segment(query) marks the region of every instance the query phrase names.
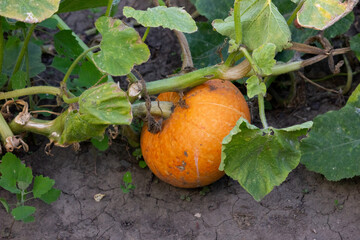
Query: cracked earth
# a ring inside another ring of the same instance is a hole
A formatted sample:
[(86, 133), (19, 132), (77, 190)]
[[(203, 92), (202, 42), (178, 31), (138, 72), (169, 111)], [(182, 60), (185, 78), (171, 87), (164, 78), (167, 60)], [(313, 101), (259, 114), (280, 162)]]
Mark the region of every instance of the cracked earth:
[[(37, 200), (30, 203), (37, 208), (35, 223), (27, 224), (15, 222), (10, 239), (165, 239), (219, 239), (267, 239), (288, 240), (292, 239), (311, 240), (356, 240), (360, 234), (360, 177), (338, 182), (329, 182), (320, 175), (307, 171), (302, 165), (293, 171), (282, 185), (276, 188), (260, 202), (256, 202), (238, 183), (226, 177), (211, 185), (207, 194), (203, 195), (200, 189), (179, 189), (162, 182), (152, 175), (148, 169), (140, 169), (127, 151), (125, 143), (116, 141), (105, 153), (97, 153), (91, 145), (83, 144), (80, 153), (74, 153), (69, 149), (53, 148), (53, 157), (46, 156), (41, 149), (23, 159), (30, 162), (36, 174), (42, 174), (55, 179), (57, 188), (62, 190), (61, 198), (50, 206)], [(121, 191), (122, 177), (126, 171), (131, 171), (133, 178), (133, 184), (137, 187), (130, 193), (126, 194)], [(4, 210), (0, 208), (0, 222), (1, 236), (5, 237), (12, 222), (11, 218)], [(98, 193), (106, 195), (100, 202), (94, 201), (94, 195)], [(5, 191), (0, 191), (0, 197), (11, 198)]]

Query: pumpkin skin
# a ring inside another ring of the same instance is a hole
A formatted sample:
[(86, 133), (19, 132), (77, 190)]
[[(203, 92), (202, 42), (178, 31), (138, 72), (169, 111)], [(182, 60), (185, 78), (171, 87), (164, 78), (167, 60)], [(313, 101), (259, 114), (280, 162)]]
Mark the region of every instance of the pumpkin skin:
[(221, 160), (221, 151), (223, 138), (228, 135), (240, 117), (243, 117), (250, 122), (250, 114), (248, 106), (242, 94), (231, 82), (215, 79), (207, 82), (192, 89), (184, 95), (184, 99), (188, 108), (183, 108), (177, 105), (180, 98), (179, 94), (173, 92), (163, 93), (157, 98), (161, 101), (170, 101), (174, 103), (176, 107), (170, 117), (162, 122), (162, 130), (156, 134), (150, 133), (147, 129), (147, 123), (143, 127), (140, 140), (142, 153), (145, 161), (152, 172), (161, 180), (177, 187), (186, 188), (193, 188), (205, 186), (214, 182), (221, 178), (225, 173), (218, 170)]

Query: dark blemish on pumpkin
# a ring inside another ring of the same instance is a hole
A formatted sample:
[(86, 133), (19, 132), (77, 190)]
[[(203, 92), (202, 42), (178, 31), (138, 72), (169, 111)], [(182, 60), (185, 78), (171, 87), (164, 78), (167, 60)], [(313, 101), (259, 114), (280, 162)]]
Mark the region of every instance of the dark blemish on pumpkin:
[(218, 88), (216, 86), (210, 85), (209, 86), (209, 90), (212, 91), (216, 90)]
[(180, 166), (176, 166), (180, 171), (184, 171), (185, 170), (186, 162), (182, 161), (182, 165)]
[(184, 154), (187, 158), (188, 156), (188, 155), (187, 151), (184, 151)]

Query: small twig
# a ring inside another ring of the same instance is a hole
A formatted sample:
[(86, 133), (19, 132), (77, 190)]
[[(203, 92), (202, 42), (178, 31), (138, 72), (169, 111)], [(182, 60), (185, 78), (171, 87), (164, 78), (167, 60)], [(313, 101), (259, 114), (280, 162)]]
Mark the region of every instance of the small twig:
[(299, 74), (306, 82), (310, 83), (315, 86), (326, 91), (331, 92), (337, 94), (341, 93), (340, 92), (335, 90), (326, 88), (314, 82), (308, 78), (301, 72), (299, 72)]
[(347, 80), (346, 84), (342, 90), (342, 94), (346, 94), (351, 88), (352, 83), (353, 79), (353, 74), (350, 63), (349, 62), (347, 58), (344, 53), (343, 57), (345, 62), (345, 63), (347, 71)]
[(52, 111), (44, 110), (37, 110), (33, 111), (30, 111), (30, 113), (48, 113), (53, 115), (57, 115), (57, 116), (61, 115), (61, 113), (57, 113)]

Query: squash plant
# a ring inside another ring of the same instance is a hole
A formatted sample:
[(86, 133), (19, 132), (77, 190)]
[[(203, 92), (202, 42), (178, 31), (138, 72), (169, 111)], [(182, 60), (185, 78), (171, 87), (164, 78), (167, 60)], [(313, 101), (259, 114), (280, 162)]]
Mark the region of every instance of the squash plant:
[[(347, 69), (348, 81), (335, 92), (346, 95), (352, 87), (352, 71), (345, 54), (353, 50), (360, 57), (360, 36), (350, 38), (350, 46), (334, 48), (329, 39), (344, 33), (349, 27), (354, 18), (352, 11), (358, 0), (294, 0), (290, 1), (268, 0), (192, 0), (199, 14), (205, 16), (209, 21), (196, 23), (184, 9), (165, 5), (162, 1), (154, 1), (154, 7), (141, 11), (126, 6), (122, 13), (129, 18), (133, 18), (147, 29), (142, 38), (137, 31), (120, 20), (112, 17), (113, 9), (120, 1), (50, 0), (31, 1), (19, 3), (15, 0), (6, 0), (0, 2), (0, 86), (3, 90), (0, 94), (0, 100), (3, 107), (0, 116), (0, 134), (4, 151), (10, 152), (23, 146), (27, 150), (26, 143), (19, 134), (26, 132), (41, 134), (49, 138), (51, 144), (64, 147), (94, 138), (102, 138), (106, 129), (113, 125), (120, 125), (131, 143), (138, 144), (139, 133), (134, 132), (133, 122), (135, 118), (146, 118), (148, 127), (161, 132), (161, 119), (171, 117), (174, 106), (172, 101), (151, 101), (150, 96), (166, 92), (178, 92), (180, 97), (176, 105), (186, 109), (186, 101), (182, 97), (187, 91), (212, 79), (220, 79), (224, 81), (236, 81), (246, 85), (248, 97), (257, 99), (262, 127), (252, 125), (248, 118), (238, 117), (219, 145), (220, 170), (235, 180), (258, 201), (283, 182), (291, 171), (301, 162), (309, 169), (323, 174), (331, 181), (360, 175), (359, 153), (360, 125), (360, 86), (353, 92), (344, 108), (338, 111), (329, 112), (310, 121), (280, 129), (267, 125), (264, 98), (270, 85), (282, 74), (292, 75), (296, 71), (325, 59), (329, 60), (329, 67), (335, 75), (341, 66), (334, 62), (333, 56), (342, 55)], [(184, 62), (180, 73), (164, 79), (146, 82), (133, 70), (134, 66), (146, 62), (151, 55), (145, 41), (150, 29), (159, 26), (173, 30), (180, 42)], [(53, 60), (52, 66), (65, 74), (59, 87), (32, 85), (31, 78), (45, 70), (40, 60), (39, 46), (32, 41), (33, 32), (40, 26), (60, 29), (54, 36), (54, 44), (57, 54)], [(100, 6), (107, 6), (106, 14), (96, 20), (95, 27), (102, 37), (100, 44), (89, 48), (66, 24), (57, 14)], [(63, 108), (62, 114), (51, 120), (37, 119), (29, 112), (29, 108), (36, 109), (32, 96), (55, 95)], [(113, 76), (126, 76), (130, 84), (126, 90), (113, 81)], [(183, 150), (181, 154), (196, 157), (196, 153)], [(301, 52), (313, 56), (306, 59), (298, 57)], [(195, 114), (205, 114), (199, 117), (207, 118), (206, 110)], [(181, 171), (181, 167), (172, 166), (173, 171)], [(17, 109), (15, 114), (9, 110), (15, 105)], [(29, 101), (23, 101), (22, 96), (29, 96)], [(79, 76), (71, 80), (69, 76)]]

